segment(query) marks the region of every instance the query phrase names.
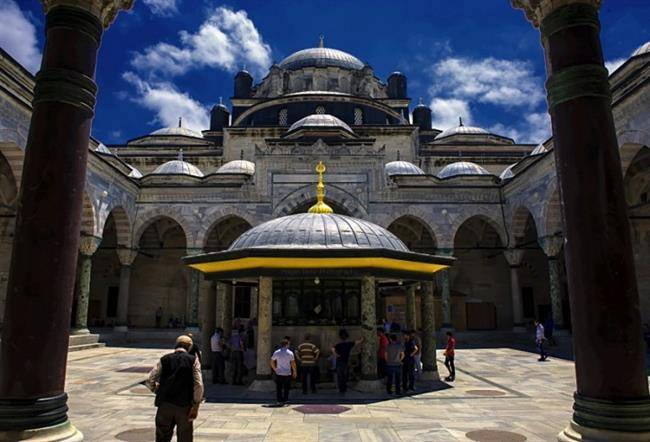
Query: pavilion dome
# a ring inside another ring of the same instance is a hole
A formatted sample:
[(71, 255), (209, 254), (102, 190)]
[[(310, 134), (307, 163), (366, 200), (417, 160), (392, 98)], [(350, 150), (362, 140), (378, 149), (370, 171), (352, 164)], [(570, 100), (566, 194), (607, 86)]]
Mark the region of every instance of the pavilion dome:
[(340, 50), (323, 47), (317, 47), (300, 50), (290, 55), (281, 61), (278, 66), (283, 69), (290, 70), (296, 70), (308, 67), (324, 68), (327, 67), (338, 67), (353, 70), (359, 70), (363, 69), (365, 65), (361, 60), (350, 54)]
[(650, 53), (650, 41), (643, 44), (636, 49), (631, 55), (631, 57), (639, 56), (641, 55)]
[(151, 173), (159, 175), (176, 174), (187, 175), (197, 177), (202, 177), (204, 176), (200, 169), (194, 165), (180, 159), (167, 162), (161, 165)]
[(217, 169), (216, 174), (237, 174), (254, 175), (255, 171), (255, 163), (245, 160), (236, 160), (225, 163)]
[(409, 252), (408, 247), (396, 236), (382, 227), (367, 221), (347, 216), (330, 213), (303, 213), (281, 217), (268, 221), (250, 229), (235, 240), (228, 250), (253, 249), (263, 248), (274, 249), (371, 249), (384, 249), (403, 252)]
[(385, 165), (385, 172), (388, 176), (399, 175), (425, 175), (425, 173), (422, 169), (410, 162), (399, 160), (390, 162)]
[(454, 127), (446, 129), (437, 135), (434, 139), (438, 140), (456, 135), (489, 135), (490, 133), (486, 130), (482, 128), (473, 126), (467, 126), (461, 124), (461, 125)]
[(517, 163), (514, 163), (503, 170), (499, 177), (502, 181), (505, 180), (513, 178), (515, 175), (512, 169)]
[(288, 131), (289, 132), (304, 128), (335, 128), (342, 129), (348, 132), (353, 133), (352, 129), (344, 122), (335, 116), (327, 114), (311, 114), (297, 121), (291, 125)]
[(541, 143), (537, 146), (536, 146), (534, 150), (530, 152), (529, 156), (532, 156), (541, 155), (549, 151), (548, 150), (544, 145), (545, 144)]
[(188, 128), (178, 126), (180, 127), (167, 127), (156, 130), (149, 135), (162, 136), (183, 136), (197, 138), (203, 138), (202, 133), (192, 130)]
[(488, 171), (482, 167), (474, 163), (461, 161), (462, 162), (458, 162), (452, 163), (446, 166), (437, 174), (438, 178), (449, 178), (454, 176), (469, 175), (491, 175)]

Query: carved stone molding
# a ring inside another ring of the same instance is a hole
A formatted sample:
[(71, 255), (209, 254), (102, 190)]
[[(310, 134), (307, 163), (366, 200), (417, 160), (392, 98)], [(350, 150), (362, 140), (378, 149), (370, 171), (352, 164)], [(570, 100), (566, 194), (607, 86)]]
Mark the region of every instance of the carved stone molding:
[(53, 8), (60, 6), (64, 6), (75, 7), (89, 12), (100, 20), (104, 28), (108, 28), (113, 21), (120, 10), (125, 10), (130, 9), (133, 5), (133, 0), (41, 0), (46, 14)]
[(558, 8), (572, 4), (579, 4), (579, 3), (591, 5), (596, 8), (600, 7), (602, 0), (511, 0), (512, 6), (517, 9), (522, 9), (525, 13), (527, 18), (532, 22), (535, 27), (539, 27), (543, 19)]

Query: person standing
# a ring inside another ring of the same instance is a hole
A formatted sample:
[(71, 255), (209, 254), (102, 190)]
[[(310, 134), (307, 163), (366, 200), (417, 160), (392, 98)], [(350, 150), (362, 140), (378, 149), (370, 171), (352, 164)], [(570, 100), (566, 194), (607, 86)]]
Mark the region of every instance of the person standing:
[(449, 372), (449, 376), (445, 378), (445, 381), (450, 382), (455, 381), (455, 353), (456, 341), (451, 331), (447, 331), (446, 334), (447, 338), (447, 342), (446, 347), (444, 352), (445, 360), (444, 364)]
[(215, 384), (219, 383), (224, 384), (226, 383), (225, 376), (225, 360), (223, 352), (224, 345), (223, 340), (223, 330), (221, 327), (217, 327), (210, 341), (212, 357), (212, 383)]
[(386, 375), (386, 351), (389, 341), (387, 337), (383, 327), (378, 327), (377, 330), (378, 347), (377, 356), (377, 371), (379, 378), (384, 378)]
[(281, 406), (285, 405), (288, 401), (291, 381), (292, 378), (296, 379), (297, 375), (297, 369), (294, 354), (289, 348), (289, 341), (284, 338), (281, 342), (280, 348), (275, 351), (271, 358), (271, 368), (275, 374), (276, 390), (276, 396), (277, 404)]
[(155, 316), (156, 328), (161, 328), (161, 323), (163, 315), (163, 311), (162, 306), (161, 307), (160, 305), (156, 311)]
[(171, 442), (175, 427), (178, 442), (191, 442), (193, 438), (193, 420), (197, 418), (199, 405), (203, 398), (204, 390), (199, 359), (195, 356), (188, 353), (194, 343), (189, 336), (181, 335), (176, 339), (175, 350), (161, 358), (157, 364), (149, 373), (145, 383), (148, 388), (156, 394), (155, 403), (157, 410), (155, 421), (156, 427), (156, 442)]
[(544, 347), (546, 339), (544, 331), (544, 326), (537, 319), (534, 321), (535, 329), (535, 340), (540, 357), (539, 357), (538, 361), (542, 362), (546, 360), (548, 356)]
[(404, 341), (404, 354), (402, 370), (402, 386), (405, 393), (409, 391), (415, 391), (414, 385), (415, 379), (415, 355), (417, 354), (418, 348), (409, 331), (405, 330), (403, 333)]
[(201, 364), (202, 364), (202, 353), (200, 349), (200, 346), (198, 345), (194, 336), (192, 333), (187, 333), (187, 337), (188, 336), (192, 339), (193, 343), (191, 347), (188, 352), (190, 354), (196, 356)]
[(307, 394), (309, 386), (312, 393), (316, 393), (317, 361), (320, 354), (320, 349), (311, 342), (311, 335), (307, 333), (304, 337), (304, 341), (298, 346), (296, 355), (298, 360), (300, 363), (300, 374), (303, 394)]
[(363, 342), (363, 338), (356, 341), (349, 341), (349, 334), (345, 329), (341, 329), (339, 332), (340, 341), (332, 348), (332, 352), (336, 359), (336, 369), (337, 385), (340, 393), (345, 393), (347, 389), (348, 366), (350, 354), (355, 345)]
[(239, 329), (233, 329), (231, 335), (229, 342), (230, 352), (230, 358), (232, 373), (232, 385), (244, 385), (243, 380), (243, 368), (245, 336), (245, 331), (243, 326), (240, 326)]
[(402, 362), (404, 358), (404, 346), (399, 341), (395, 334), (391, 334), (389, 337), (390, 342), (387, 346), (386, 351), (386, 373), (387, 377), (386, 386), (388, 395), (393, 393), (392, 389), (393, 383), (395, 386), (395, 393), (400, 396), (401, 392), (402, 370)]

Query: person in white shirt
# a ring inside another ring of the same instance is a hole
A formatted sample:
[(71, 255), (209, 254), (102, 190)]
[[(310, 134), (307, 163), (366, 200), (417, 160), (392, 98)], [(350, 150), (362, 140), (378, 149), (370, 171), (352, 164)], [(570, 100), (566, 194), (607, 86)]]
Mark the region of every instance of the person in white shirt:
[(544, 346), (546, 339), (544, 331), (544, 326), (537, 320), (534, 321), (535, 329), (535, 340), (540, 356), (541, 357), (537, 360), (541, 362), (546, 360), (548, 356), (545, 350)]
[(212, 357), (212, 383), (215, 384), (219, 383), (224, 384), (226, 383), (225, 376), (225, 361), (223, 351), (223, 330), (221, 327), (217, 327), (210, 341)]
[(291, 379), (296, 379), (297, 375), (297, 368), (294, 353), (289, 348), (289, 341), (283, 338), (280, 348), (274, 352), (271, 358), (271, 368), (275, 374), (276, 388), (276, 397), (278, 405), (285, 405), (288, 401)]

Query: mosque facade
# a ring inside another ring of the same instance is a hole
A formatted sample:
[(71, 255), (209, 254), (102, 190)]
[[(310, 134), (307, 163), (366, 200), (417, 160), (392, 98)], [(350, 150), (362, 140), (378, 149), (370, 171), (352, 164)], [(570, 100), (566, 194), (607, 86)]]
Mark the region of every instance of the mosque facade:
[[(237, 278), (209, 279), (187, 266), (183, 258), (225, 251), (270, 221), (307, 212), (317, 201), (317, 176), (313, 168), (320, 162), (327, 164), (325, 203), (342, 219), (353, 219), (375, 227), (338, 226), (336, 234), (367, 234), (368, 230), (395, 238), (411, 252), (455, 259), (449, 268), (416, 285), (395, 277), (376, 290), (376, 318), (422, 328), (433, 320), (437, 328), (452, 328), (460, 331), (521, 330), (534, 318), (552, 317), (557, 328), (570, 329), (562, 215), (552, 139), (531, 146), (462, 122), (452, 128), (433, 128), (430, 108), (409, 99), (406, 74), (394, 72), (383, 82), (370, 66), (353, 55), (321, 46), (296, 52), (270, 68), (266, 76), (256, 82), (248, 71), (236, 73), (230, 109), (221, 103), (211, 108), (210, 126), (198, 132), (182, 126), (163, 128), (115, 146), (90, 140), (77, 279), (71, 326), (73, 333), (84, 333), (88, 329), (121, 334), (142, 328), (167, 327), (199, 328), (207, 335), (216, 324), (228, 329), (235, 320), (257, 319), (259, 287)], [(613, 102), (644, 323), (650, 320), (650, 44), (645, 44), (610, 76)], [(0, 318), (3, 313), (23, 159), (31, 114), (34, 77), (0, 50)], [(332, 338), (339, 326), (360, 329), (362, 282), (350, 280), (342, 269), (321, 279), (274, 278), (272, 285), (273, 338), (303, 329), (320, 330), (319, 340)], [(307, 234), (313, 243), (326, 226), (294, 225), (291, 239)], [(419, 314), (425, 290), (433, 290), (435, 318), (426, 318)], [(261, 235), (282, 234), (282, 230), (262, 229)], [(327, 299), (327, 307), (315, 304), (316, 299)]]

